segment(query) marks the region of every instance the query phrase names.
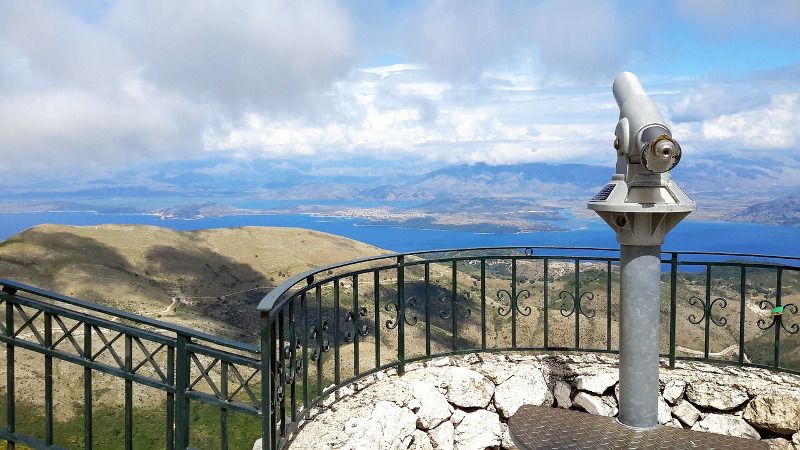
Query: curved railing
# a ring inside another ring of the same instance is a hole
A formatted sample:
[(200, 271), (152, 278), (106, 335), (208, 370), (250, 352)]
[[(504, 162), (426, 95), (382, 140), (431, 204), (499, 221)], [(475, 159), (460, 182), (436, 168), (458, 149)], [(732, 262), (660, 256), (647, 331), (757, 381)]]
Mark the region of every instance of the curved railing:
[[(618, 344), (619, 254), (615, 248), (501, 247), (445, 250), (379, 255), (313, 269), (289, 278), (260, 301), (262, 353), (265, 361), (263, 386), (270, 413), (263, 416), (264, 448), (284, 448), (297, 425), (323, 407), (322, 399), (340, 387), (380, 370), (395, 367), (402, 373), (407, 363), (448, 355), (479, 351), (571, 351), (616, 353)], [(673, 368), (676, 359), (697, 360), (766, 368), (800, 374), (800, 293), (800, 258), (754, 254), (686, 252), (663, 252), (662, 257), (662, 355)]]
[[(0, 437), (12, 449), (17, 442), (36, 448), (246, 448), (261, 436), (263, 449), (286, 448), (292, 431), (324, 407), (322, 399), (340, 387), (378, 371), (396, 367), (401, 373), (408, 363), (448, 355), (479, 351), (572, 351), (616, 353), (618, 344), (619, 256), (616, 249), (539, 247), (505, 247), (444, 250), (375, 256), (324, 266), (289, 278), (259, 303), (260, 332), (258, 345), (230, 340), (0, 278), (0, 340), (5, 346), (5, 380), (0, 380)], [(755, 367), (800, 374), (800, 258), (729, 253), (667, 252), (662, 254), (661, 351), (670, 367), (680, 358)], [(65, 426), (64, 411), (71, 403), (80, 406), (69, 414), (71, 428)], [(113, 433), (108, 432), (111, 419), (119, 421)], [(32, 367), (38, 377), (25, 378)], [(154, 408), (142, 408), (144, 399)]]

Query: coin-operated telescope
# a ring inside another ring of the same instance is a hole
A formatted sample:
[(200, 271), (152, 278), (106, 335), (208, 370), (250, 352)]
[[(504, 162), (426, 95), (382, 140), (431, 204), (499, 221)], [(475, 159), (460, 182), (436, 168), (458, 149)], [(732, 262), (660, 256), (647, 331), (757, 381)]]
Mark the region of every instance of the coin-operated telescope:
[(620, 117), (616, 127), (614, 146), (617, 152), (617, 167), (610, 183), (601, 189), (587, 204), (588, 209), (594, 210), (616, 233), (620, 248), (620, 378), (619, 419), (623, 424), (638, 428), (648, 428), (657, 426), (658, 395), (661, 250), (665, 235), (695, 208), (695, 203), (675, 184), (669, 173), (681, 160), (681, 148), (654, 103), (646, 93), (636, 76), (629, 72), (623, 72), (613, 82), (613, 93), (620, 110)]
[(682, 152), (679, 144), (672, 136), (671, 131), (654, 103), (646, 93), (636, 76), (629, 72), (623, 72), (613, 82), (613, 93), (620, 110), (620, 117), (616, 127), (614, 145), (618, 157), (616, 171), (610, 182), (588, 202), (588, 208), (597, 212), (615, 231), (619, 244), (634, 245), (658, 245), (663, 244), (664, 236), (695, 208), (695, 204), (672, 180), (669, 173), (680, 161)]

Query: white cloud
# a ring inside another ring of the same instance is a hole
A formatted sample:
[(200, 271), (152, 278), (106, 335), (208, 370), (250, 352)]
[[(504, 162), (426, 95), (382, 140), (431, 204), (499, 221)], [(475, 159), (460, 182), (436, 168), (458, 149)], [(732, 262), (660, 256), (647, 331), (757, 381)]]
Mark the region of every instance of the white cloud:
[(391, 64), (393, 65), (364, 68), (360, 69), (361, 72), (366, 73), (379, 75), (382, 79), (395, 74), (408, 71), (424, 70), (425, 66), (418, 64)]
[(102, 176), (131, 164), (151, 159), (192, 158), (202, 147), (203, 131), (249, 111), (274, 114), (297, 113), (308, 99), (329, 89), (331, 82), (349, 72), (353, 47), (351, 26), (347, 13), (331, 0), (315, 0), (293, 3), (277, 1), (239, 0), (224, 3), (190, 0), (169, 2), (120, 0), (109, 6), (105, 14), (88, 21), (59, 3), (43, 0), (0, 3), (0, 158), (16, 168), (11, 178), (47, 173), (50, 178), (68, 176), (72, 179)]
[[(374, 159), (444, 163), (562, 161), (612, 164), (611, 141), (617, 110), (610, 93), (611, 80), (617, 71), (650, 55), (661, 36), (630, 25), (663, 12), (657, 6), (606, 1), (478, 1), (466, 3), (449, 0), (381, 6), (359, 5), (344, 8), (336, 0), (233, 0), (222, 3), (205, 0), (115, 0), (96, 10), (89, 2), (61, 3), (48, 0), (0, 1), (0, 158), (15, 171), (6, 177), (95, 178), (144, 162), (218, 156), (221, 163), (208, 173), (232, 173), (243, 162), (259, 158), (285, 161), (292, 158), (321, 160)], [(676, 123), (675, 134), (689, 148), (748, 146), (752, 148), (791, 148), (800, 142), (797, 131), (798, 66), (764, 75), (757, 85), (752, 77), (738, 80), (654, 75), (654, 62), (645, 86)], [(789, 3), (777, 2), (769, 12), (754, 12), (756, 19), (720, 8), (743, 28), (753, 20), (797, 23)], [(705, 6), (682, 2), (678, 11), (704, 23), (715, 20)], [(666, 10), (666, 19), (675, 19), (675, 10)]]
[(718, 80), (714, 82), (703, 83), (699, 86), (687, 88), (685, 92), (677, 94), (680, 99), (668, 106), (672, 120), (679, 122), (689, 122), (716, 118), (725, 114), (731, 114), (751, 110), (769, 103), (770, 97), (768, 93), (758, 87), (757, 83), (748, 84), (740, 83), (732, 84)]
[(702, 126), (702, 137), (713, 142), (720, 142), (736, 148), (795, 150), (800, 142), (800, 132), (796, 125), (800, 120), (800, 94), (786, 94), (775, 96), (767, 107), (736, 114), (726, 115), (704, 122)]
[(292, 107), (307, 92), (327, 89), (330, 82), (346, 74), (349, 70), (354, 48), (352, 24), (347, 13), (332, 0), (313, 0), (297, 2), (250, 0), (230, 0), (223, 2), (208, 0), (185, 0), (164, 2), (159, 0), (120, 0), (111, 10), (103, 25), (104, 29), (114, 33), (142, 66), (144, 75), (158, 84), (193, 97), (208, 98), (216, 102), (264, 110)]
[(641, 38), (637, 39), (629, 22), (633, 15), (650, 9), (644, 5), (624, 6), (612, 1), (583, 0), (526, 2), (512, 1), (504, 2), (487, 0), (465, 3), (454, 0), (437, 0), (427, 4), (410, 21), (405, 33), (410, 54), (430, 68), (432, 72), (448, 79), (473, 80), (497, 66), (521, 67), (553, 82), (583, 81), (610, 78), (626, 64), (639, 56), (628, 49), (644, 44)]
[[(253, 114), (238, 122), (231, 122), (206, 134), (205, 146), (212, 151), (240, 151), (245, 148), (249, 154), (264, 157), (290, 156), (303, 157), (313, 156), (317, 160), (372, 157), (389, 158), (400, 156), (428, 163), (477, 163), (503, 164), (540, 161), (564, 161), (582, 158), (590, 162), (606, 162), (611, 159), (611, 152), (597, 152), (597, 146), (608, 147), (610, 127), (605, 123), (564, 124), (559, 114), (554, 114), (550, 104), (576, 102), (574, 94), (542, 90), (520, 96), (518, 92), (492, 88), (479, 84), (444, 85), (395, 76), (383, 78), (378, 83), (368, 75), (336, 83), (333, 96), (338, 99), (338, 111), (322, 123), (310, 123), (304, 119), (272, 120)], [(583, 98), (584, 103), (595, 110), (606, 110), (612, 124), (616, 113), (604, 98)], [(435, 119), (427, 118), (420, 99), (433, 101), (436, 105)], [(417, 70), (414, 77), (423, 81), (428, 74)], [(360, 72), (370, 74), (381, 71), (367, 69)]]
[(676, 9), (680, 16), (699, 22), (702, 26), (719, 35), (728, 36), (744, 31), (759, 33), (773, 33), (777, 31), (787, 31), (796, 35), (800, 24), (800, 9), (797, 0), (771, 0), (767, 2), (755, 2), (751, 0), (677, 0)]

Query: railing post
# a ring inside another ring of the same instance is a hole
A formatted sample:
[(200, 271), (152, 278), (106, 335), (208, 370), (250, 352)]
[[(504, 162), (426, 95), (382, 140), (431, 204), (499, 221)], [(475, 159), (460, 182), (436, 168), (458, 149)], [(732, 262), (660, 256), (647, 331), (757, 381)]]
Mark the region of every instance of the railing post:
[[(93, 447), (92, 416), (92, 405), (93, 401), (92, 388), (92, 369), (85, 365), (83, 372), (84, 379), (84, 449), (90, 449)], [(84, 322), (83, 328), (84, 330), (84, 359), (88, 361), (92, 361), (92, 326), (88, 323)], [(172, 423), (168, 418), (168, 429), (172, 429)], [(170, 408), (170, 399), (168, 396), (167, 408)]]
[[(334, 383), (337, 389), (338, 388), (341, 380), (340, 353), (340, 278), (334, 278), (333, 283), (333, 294), (334, 298), (333, 317), (333, 328), (334, 360)], [(283, 335), (283, 322), (281, 319), (279, 333), (282, 341)], [(281, 361), (283, 361), (285, 355), (281, 355)]]
[(549, 329), (548, 325), (549, 321), (549, 306), (548, 302), (549, 292), (549, 281), (548, 277), (549, 267), (549, 259), (545, 256), (543, 260), (543, 344), (545, 349), (549, 349)]
[[(782, 318), (780, 315), (774, 318), (775, 322), (775, 333), (774, 356), (774, 367), (776, 370), (779, 366), (780, 360), (780, 331), (782, 327)], [(783, 271), (781, 267), (778, 267), (776, 273), (777, 280), (776, 281), (776, 296), (775, 307), (780, 308), (782, 305), (782, 275)]]
[(711, 273), (712, 269), (710, 264), (706, 263), (706, 268), (705, 302), (703, 306), (704, 310), (704, 359), (708, 361), (710, 350), (710, 329), (711, 307)]
[(671, 255), (670, 264), (670, 313), (669, 358), (669, 369), (675, 369), (676, 349), (676, 331), (677, 309), (677, 262), (678, 254), (673, 252)]
[[(129, 379), (124, 380), (125, 400), (125, 430), (124, 434), (125, 444), (125, 450), (133, 450), (133, 382)], [(125, 353), (125, 357), (124, 361), (125, 365), (125, 372), (130, 375), (132, 372), (132, 336), (128, 334), (124, 335)]]
[(398, 320), (398, 359), (399, 363), (398, 368), (398, 373), (402, 375), (405, 371), (405, 347), (404, 336), (405, 314), (405, 306), (406, 302), (404, 296), (404, 273), (405, 269), (404, 264), (404, 256), (397, 256), (397, 298), (399, 308), (397, 322)]
[(273, 348), (273, 338), (271, 335), (271, 326), (270, 315), (268, 311), (262, 311), (260, 315), (260, 338), (261, 360), (261, 382), (262, 386), (261, 393), (262, 433), (262, 448), (266, 450), (272, 450), (274, 447), (273, 437), (274, 433), (274, 417), (272, 409), (273, 388), (272, 384)]
[(275, 378), (275, 391), (277, 396), (275, 401), (276, 421), (280, 420), (280, 432), (276, 435), (275, 442), (286, 434), (288, 427), (286, 420), (286, 402), (285, 387), (286, 359), (284, 342), (285, 328), (284, 324), (286, 319), (285, 308), (281, 308), (277, 313), (275, 318), (277, 322), (277, 334), (273, 339), (277, 344), (276, 353), (274, 353), (274, 358), (275, 364), (274, 368)]
[(612, 329), (611, 325), (612, 319), (612, 264), (610, 260), (607, 263), (606, 292), (606, 307), (607, 311), (606, 324), (606, 349), (611, 352)]
[(486, 258), (481, 258), (480, 261), (481, 267), (480, 271), (481, 283), (481, 349), (485, 351), (487, 347), (487, 343), (486, 302)]
[[(169, 450), (174, 450), (175, 446), (175, 393), (167, 391), (167, 396), (166, 413), (167, 417), (166, 424), (166, 448)], [(169, 345), (167, 348), (167, 370), (166, 375), (168, 384), (175, 386), (175, 347)], [(86, 446), (87, 450), (92, 446)]]
[[(44, 423), (45, 431), (45, 441), (48, 446), (52, 446), (54, 442), (53, 429), (53, 365), (52, 356), (45, 355), (44, 360), (45, 365), (44, 370), (44, 401), (45, 419)], [(44, 337), (45, 341), (44, 346), (47, 350), (52, 350), (53, 343), (52, 340), (52, 315), (46, 311), (44, 314)]]
[(458, 339), (457, 314), (456, 308), (457, 296), (457, 260), (454, 258), (451, 263), (451, 316), (450, 314), (452, 331), (451, 339), (452, 349), (454, 354), (457, 350)]
[(375, 337), (374, 341), (375, 349), (375, 367), (376, 369), (381, 366), (381, 336), (380, 332), (381, 328), (380, 313), (380, 273), (378, 269), (374, 273), (373, 285), (374, 315), (374, 328)]
[[(304, 291), (301, 295), (300, 299), (301, 303), (302, 331), (302, 370), (303, 390), (302, 394), (303, 398), (303, 405), (304, 411), (306, 414), (309, 403), (308, 392), (308, 339), (308, 332), (307, 291)], [(311, 285), (314, 281), (314, 277), (313, 275), (306, 278), (307, 285)]]
[(511, 344), (512, 348), (516, 348), (517, 332), (516, 324), (517, 318), (517, 260), (512, 255), (511, 260), (511, 292), (510, 296), (511, 322)]
[(575, 347), (578, 351), (580, 348), (580, 316), (581, 308), (580, 304), (581, 300), (580, 283), (580, 260), (575, 257), (574, 264), (574, 280), (575, 284), (574, 293), (575, 329)]
[[(228, 450), (228, 408), (224, 407), (220, 407), (220, 445), (221, 450)], [(220, 393), (223, 399), (227, 403), (228, 401), (228, 374), (229, 364), (224, 361), (220, 361)]]
[[(9, 433), (11, 434), (15, 433), (15, 358), (15, 349), (13, 343), (9, 342), (6, 345), (6, 370), (7, 378), (6, 382), (7, 398), (6, 426)], [(14, 311), (12, 302), (6, 299), (6, 316), (5, 331), (8, 338), (13, 338), (14, 332)], [(14, 295), (17, 291), (5, 285), (2, 290), (5, 294)], [(15, 443), (12, 441), (7, 441), (7, 448), (11, 450), (15, 449)]]
[(175, 419), (175, 431), (176, 447), (182, 450), (189, 446), (189, 402), (186, 396), (189, 380), (189, 362), (187, 350), (188, 337), (182, 334), (178, 333), (176, 347), (176, 365), (175, 400), (176, 404)]
[(425, 301), (425, 336), (426, 356), (430, 357), (431, 353), (431, 316), (430, 293), (430, 265), (426, 262), (424, 266)]
[(739, 350), (738, 361), (739, 365), (743, 365), (744, 361), (744, 347), (745, 341), (744, 328), (746, 301), (746, 266), (741, 264), (740, 273), (740, 306), (739, 329)]
[(360, 375), (359, 352), (360, 350), (359, 345), (360, 337), (361, 317), (359, 309), (359, 277), (356, 273), (352, 278), (353, 299), (352, 310), (353, 338), (353, 349), (354, 353), (353, 358), (353, 374), (356, 378)]

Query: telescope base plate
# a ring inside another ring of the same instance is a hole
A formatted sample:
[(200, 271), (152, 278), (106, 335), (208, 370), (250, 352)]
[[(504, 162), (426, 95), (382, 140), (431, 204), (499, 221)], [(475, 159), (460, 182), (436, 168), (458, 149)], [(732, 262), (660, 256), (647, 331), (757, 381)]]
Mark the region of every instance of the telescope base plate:
[(625, 426), (613, 418), (549, 407), (523, 405), (508, 422), (510, 434), (514, 443), (520, 450), (531, 449), (606, 449), (614, 450), (641, 449), (742, 449), (769, 450), (769, 444), (760, 441), (662, 426), (649, 429), (638, 429)]

